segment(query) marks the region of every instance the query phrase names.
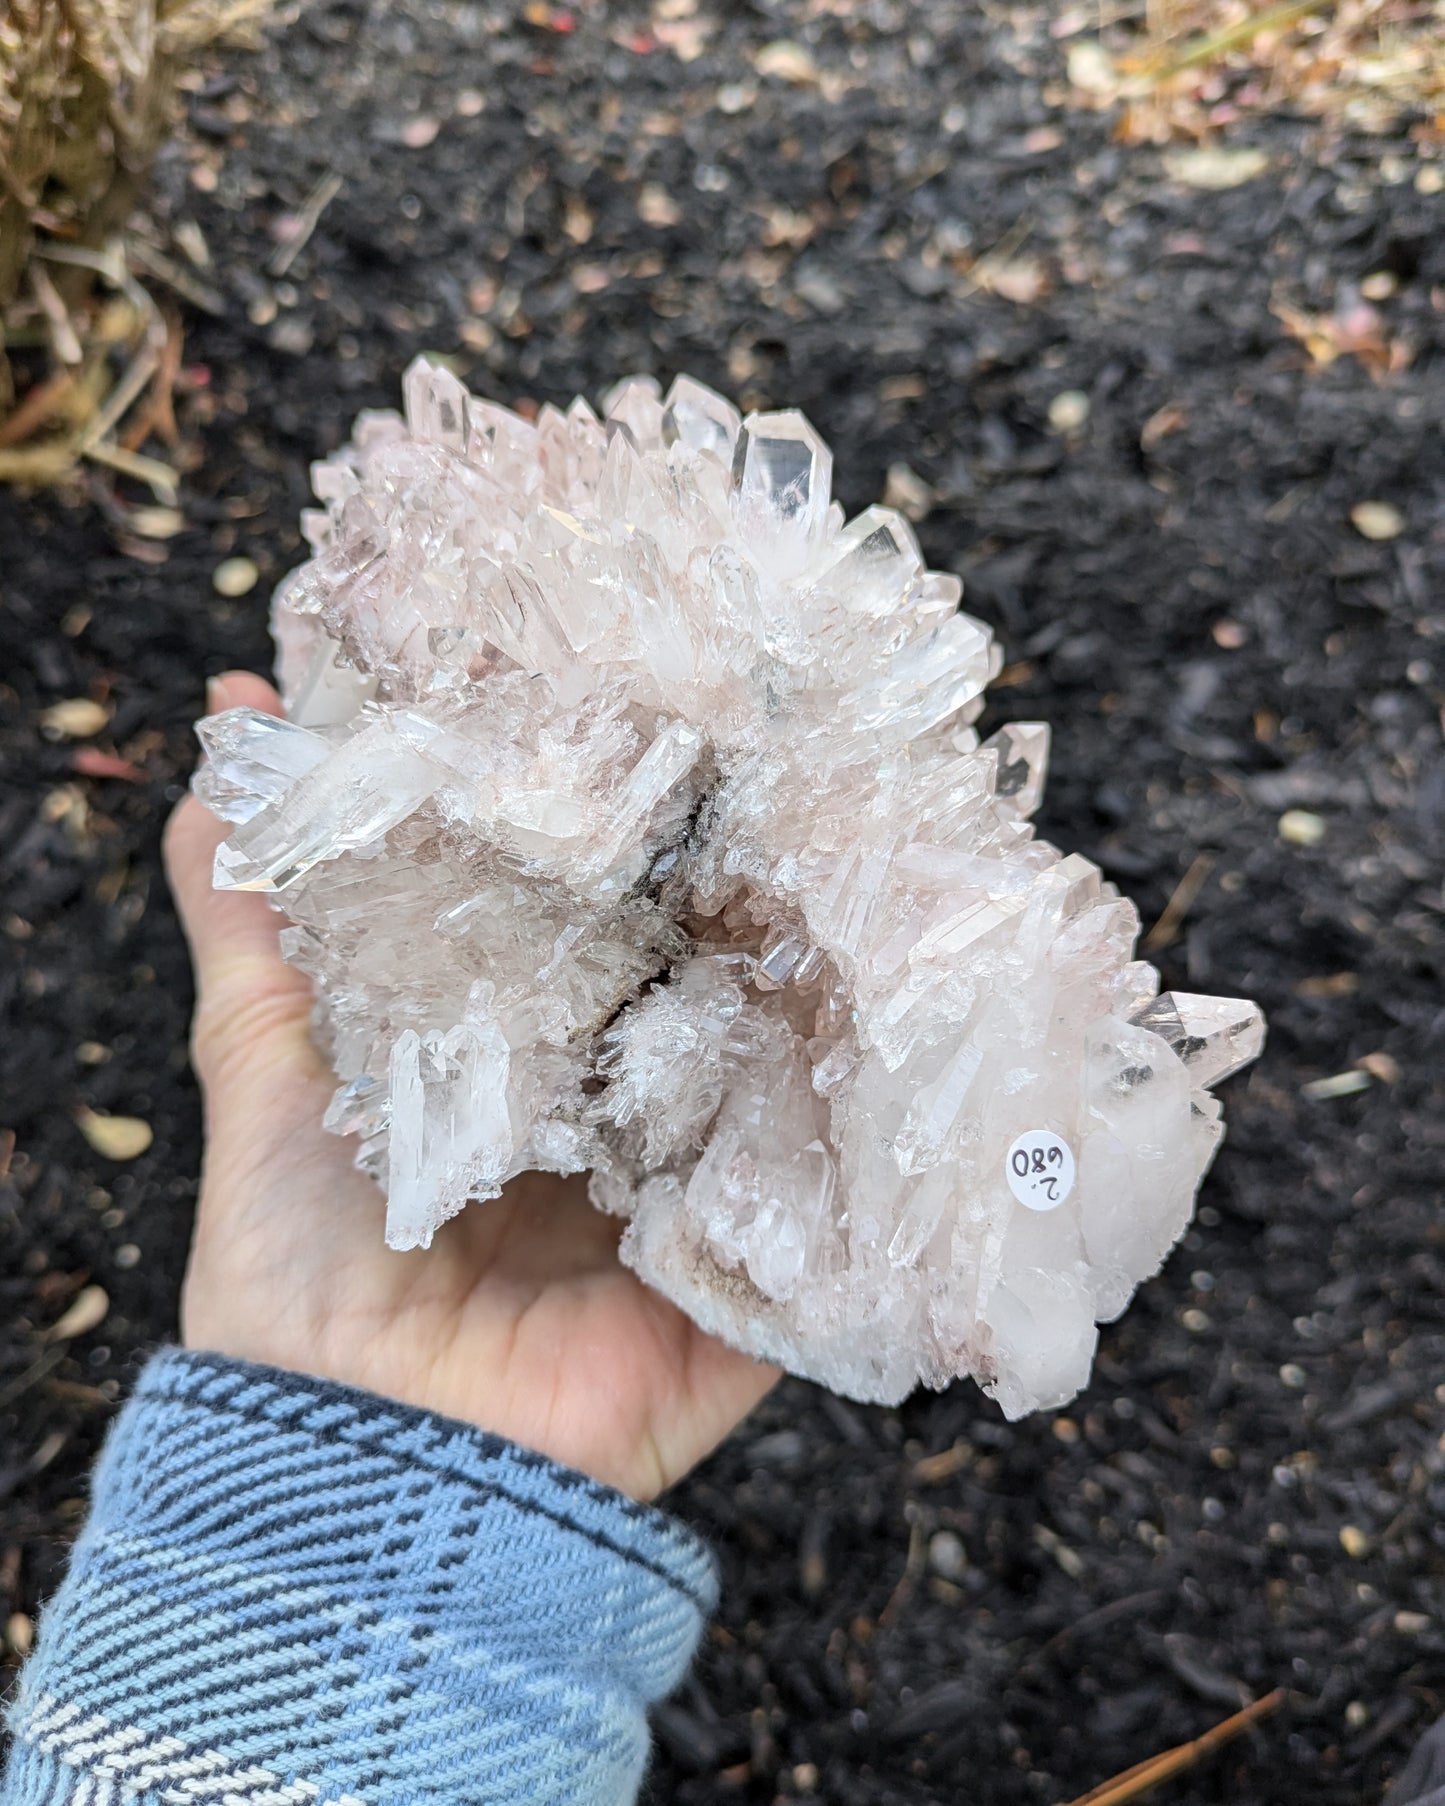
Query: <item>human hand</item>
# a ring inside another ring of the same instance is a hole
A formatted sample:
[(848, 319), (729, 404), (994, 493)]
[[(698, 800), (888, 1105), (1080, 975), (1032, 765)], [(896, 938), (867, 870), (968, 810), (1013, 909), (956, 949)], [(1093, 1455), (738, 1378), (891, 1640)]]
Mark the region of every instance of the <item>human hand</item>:
[[(166, 834), (166, 864), (191, 949), (198, 990), (192, 1051), (206, 1106), (206, 1151), (193, 1245), (181, 1303), (185, 1345), (326, 1377), (474, 1423), (644, 1499), (672, 1484), (725, 1436), (776, 1380), (776, 1373), (714, 1340), (617, 1261), (620, 1224), (589, 1206), (582, 1179), (527, 1173), (510, 1182), (499, 1199), (471, 1206), (439, 1230), (430, 1250), (394, 1253), (383, 1242), (384, 1201), (378, 1188), (354, 1167), (352, 1141), (323, 1131), (320, 1120), (337, 1081), (309, 1036), (310, 984), (278, 954), (281, 918), (262, 895), (212, 890), (212, 857), (228, 829), (189, 795), (175, 811)], [(258, 677), (232, 672), (211, 687), (211, 710), (245, 705), (280, 714), (275, 690)]]

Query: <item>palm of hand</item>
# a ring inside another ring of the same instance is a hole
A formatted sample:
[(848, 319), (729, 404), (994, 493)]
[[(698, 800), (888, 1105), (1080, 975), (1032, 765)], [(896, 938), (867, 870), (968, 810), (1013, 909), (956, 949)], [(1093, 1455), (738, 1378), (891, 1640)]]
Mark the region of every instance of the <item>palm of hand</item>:
[[(194, 1245), (181, 1308), (186, 1345), (318, 1374), (472, 1422), (646, 1499), (672, 1483), (729, 1431), (771, 1384), (776, 1374), (715, 1341), (617, 1262), (618, 1225), (587, 1204), (584, 1182), (534, 1174), (519, 1176), (495, 1202), (470, 1207), (440, 1230), (431, 1249), (398, 1255), (382, 1244), (382, 1195), (352, 1164), (353, 1145), (319, 1126), (335, 1081), (309, 1038), (310, 986), (277, 952), (278, 919), (263, 897), (212, 891), (210, 869), (223, 828), (189, 797), (177, 810), (167, 835), (167, 863), (192, 948), (200, 988), (193, 1049), (206, 1097), (207, 1148)], [(273, 690), (258, 679), (232, 674), (214, 705), (278, 708)]]

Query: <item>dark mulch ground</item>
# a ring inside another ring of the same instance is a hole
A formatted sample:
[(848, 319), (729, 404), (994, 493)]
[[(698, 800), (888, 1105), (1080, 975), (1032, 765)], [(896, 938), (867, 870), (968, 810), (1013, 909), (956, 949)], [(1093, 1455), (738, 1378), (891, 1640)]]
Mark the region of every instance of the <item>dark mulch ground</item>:
[[(475, 387), (504, 399), (561, 400), (631, 369), (690, 370), (755, 402), (801, 404), (834, 443), (843, 500), (864, 505), (903, 460), (936, 491), (920, 534), (934, 563), (958, 569), (1013, 658), (994, 716), (1050, 717), (1057, 751), (1044, 828), (1098, 860), (1154, 921), (1191, 866), (1204, 885), (1160, 960), (1170, 984), (1260, 997), (1273, 1022), (1268, 1054), (1227, 1096), (1232, 1133), (1187, 1242), (1104, 1342), (1093, 1387), (1066, 1415), (1009, 1426), (969, 1386), (878, 1412), (790, 1384), (677, 1498), (720, 1548), (728, 1589), (696, 1676), (664, 1717), (651, 1797), (688, 1804), (818, 1794), (833, 1803), (1056, 1802), (1227, 1714), (1244, 1690), (1292, 1689), (1290, 1709), (1160, 1797), (1184, 1802), (1373, 1802), (1414, 1736), (1445, 1704), (1445, 1224), (1441, 1218), (1445, 796), (1445, 213), (1411, 141), (1333, 139), (1281, 117), (1251, 124), (1271, 171), (1230, 193), (1194, 193), (1164, 178), (1156, 154), (1111, 146), (1107, 118), (1050, 110), (1062, 52), (1035, 15), (927, 0), (626, 14), (413, 1), (368, 7), (324, 3), (192, 98), (190, 140), (163, 168), (165, 211), (204, 234), (225, 313), (189, 319), (185, 358), (209, 375), (186, 414), (202, 456), (184, 485), (185, 531), (165, 542), (117, 541), (98, 507), (0, 497), (5, 1123), (16, 1132), (0, 1203), (0, 1613), (30, 1612), (58, 1576), (99, 1434), (140, 1350), (171, 1332), (200, 1145), (184, 1042), (189, 978), (156, 858), (161, 820), (185, 780), (204, 673), (267, 660), (262, 590), (296, 559), (308, 460), (337, 443), (358, 406), (390, 403), (414, 351), (453, 353)], [(1398, 283), (1377, 309), (1407, 369), (1377, 382), (1353, 356), (1317, 369), (1273, 309), (1329, 313), (1379, 271)], [(81, 777), (39, 711), (82, 695), (114, 710), (99, 744), (134, 761), (140, 781)], [(72, 1120), (81, 1104), (148, 1119), (155, 1145), (128, 1166), (94, 1156)], [(266, 274), (277, 225), (331, 169), (344, 183), (284, 280)], [(105, 1322), (69, 1342), (43, 1336), (85, 1282), (109, 1293)], [(239, 602), (215, 595), (210, 572), (230, 553), (254, 558), (265, 582)], [(1373, 544), (1348, 518), (1364, 499), (1401, 509), (1404, 534)], [(789, 81), (754, 70), (759, 47), (788, 34), (806, 43)], [(1049, 402), (1070, 388), (1089, 395), (1089, 421), (1068, 437), (1048, 429)], [(1369, 1088), (1323, 1099), (1302, 1088), (1366, 1060)], [(1277, 831), (1287, 808), (1320, 816), (1325, 838), (1306, 850)], [(1003, 296), (967, 272), (982, 252), (1007, 265)]]

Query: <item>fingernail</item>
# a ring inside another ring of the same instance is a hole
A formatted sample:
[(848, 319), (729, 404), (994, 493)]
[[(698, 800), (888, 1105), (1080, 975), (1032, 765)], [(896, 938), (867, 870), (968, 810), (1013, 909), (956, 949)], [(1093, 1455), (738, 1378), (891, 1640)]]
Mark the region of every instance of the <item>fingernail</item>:
[(206, 708), (208, 714), (215, 714), (223, 711), (231, 706), (231, 702), (228, 687), (223, 677), (211, 677), (206, 683)]

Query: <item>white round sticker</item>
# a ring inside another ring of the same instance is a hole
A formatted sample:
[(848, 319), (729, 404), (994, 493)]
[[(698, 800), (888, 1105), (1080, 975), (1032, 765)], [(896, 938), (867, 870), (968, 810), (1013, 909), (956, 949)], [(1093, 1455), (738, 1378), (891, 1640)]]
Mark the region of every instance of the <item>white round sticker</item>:
[(1030, 1209), (1041, 1212), (1053, 1210), (1068, 1198), (1075, 1184), (1076, 1168), (1073, 1152), (1060, 1137), (1048, 1130), (1038, 1129), (1021, 1133), (1011, 1145), (1006, 1156), (1006, 1178), (1014, 1198)]

